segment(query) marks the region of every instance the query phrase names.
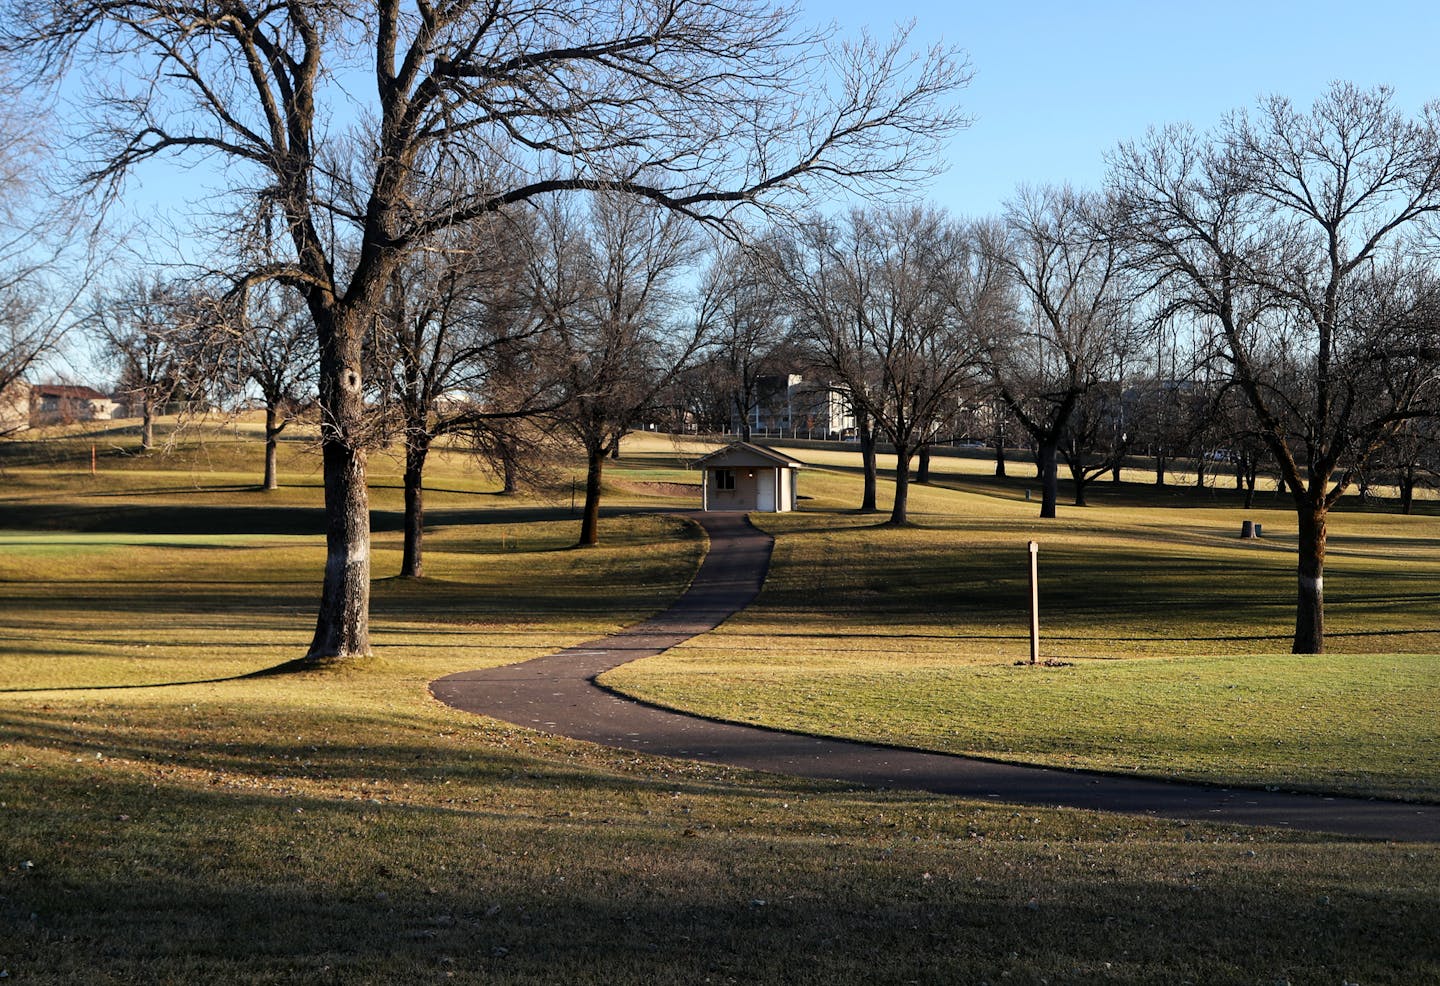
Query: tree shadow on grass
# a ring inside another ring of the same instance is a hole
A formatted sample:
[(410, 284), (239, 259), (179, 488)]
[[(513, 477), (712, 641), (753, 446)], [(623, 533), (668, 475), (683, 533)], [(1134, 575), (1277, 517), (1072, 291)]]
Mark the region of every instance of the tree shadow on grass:
[[(1010, 811), (931, 799), (827, 792), (841, 822), (783, 821), (791, 799), (818, 789), (769, 780), (744, 787), (676, 784), (670, 778), (590, 776), (596, 793), (613, 795), (614, 811), (588, 816), (558, 811), (542, 790), (586, 781), (565, 770), (538, 778), (532, 793), (498, 773), (490, 802), (444, 807), (244, 790), (122, 775), (53, 777), (19, 771), (4, 841), (9, 856), (34, 862), (10, 880), (0, 907), (9, 928), (11, 975), (34, 981), (414, 981), (433, 978), (506, 983), (775, 982), (1167, 982), (1259, 982), (1282, 972), (1295, 982), (1430, 981), (1438, 960), (1426, 887), (1435, 861), (1389, 847), (1366, 848), (1367, 878), (1354, 890), (1338, 877), (1335, 845), (1232, 843), (1229, 830), (1195, 826), (1195, 842), (1126, 842), (1129, 822), (1102, 820), (1099, 831), (1068, 830), (1055, 817), (1010, 819)], [(657, 798), (679, 791), (743, 796), (761, 818), (714, 828)], [(498, 755), (515, 772), (535, 762)]]

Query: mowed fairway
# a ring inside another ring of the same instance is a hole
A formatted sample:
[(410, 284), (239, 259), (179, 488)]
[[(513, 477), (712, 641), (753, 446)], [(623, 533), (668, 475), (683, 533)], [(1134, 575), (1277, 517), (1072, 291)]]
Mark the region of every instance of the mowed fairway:
[[(522, 660), (621, 627), (663, 607), (683, 589), (704, 550), (691, 525), (662, 513), (685, 500), (645, 494), (646, 484), (693, 480), (677, 468), (686, 451), (659, 439), (627, 443), (609, 505), (655, 512), (606, 515), (600, 549), (577, 551), (568, 499), (497, 498), (493, 480), (460, 457), (440, 457), (430, 479), (427, 579), (399, 581), (398, 487), (393, 460), (374, 456), (374, 657), (319, 671), (248, 677), (302, 654), (311, 630), (323, 558), (316, 465), (304, 441), (287, 444), (279, 493), (257, 492), (258, 446), (239, 436), (144, 459), (103, 455), (91, 479), (88, 445), (6, 463), (0, 506), (0, 972), (27, 983), (674, 983), (1408, 983), (1440, 981), (1434, 918), (1440, 859), (1436, 846), (1368, 844), (1304, 835), (844, 788), (609, 751), (458, 713), (431, 700), (425, 685), (443, 673)], [(725, 627), (724, 661), (741, 654), (776, 673), (785, 661), (860, 662), (892, 694), (858, 687), (854, 717), (830, 719), (850, 732), (876, 707), (905, 705), (899, 677), (928, 665), (961, 675), (986, 666), (1003, 675), (1024, 647), (1013, 539), (1031, 528), (1020, 485), (987, 493), (917, 490), (924, 529), (873, 532), (846, 514), (853, 478), (805, 476), (812, 512), (767, 523), (780, 534), (772, 584), (757, 610)], [(1115, 636), (1147, 641), (1114, 667), (1154, 668), (1225, 650), (1209, 631), (1167, 645), (1165, 627), (1137, 616), (1122, 630), (1097, 617), (1064, 653), (1099, 657)], [(1277, 653), (1286, 620), (1284, 590), (1223, 631), (1244, 647)], [(984, 543), (1006, 569), (985, 575), (944, 546), (954, 537)], [(1028, 691), (1070, 669), (1029, 670), (1013, 684)], [(1060, 523), (1081, 559), (1087, 527), (1069, 518)], [(705, 657), (688, 651), (653, 662), (663, 680), (670, 662)], [(1047, 579), (1060, 548), (1046, 530)], [(714, 689), (696, 675), (686, 703)], [(930, 597), (895, 591), (895, 586), (932, 585)], [(1147, 536), (1124, 534), (1143, 557)], [(758, 709), (771, 689), (747, 689)]]
[[(1436, 800), (1440, 791), (1440, 520), (1342, 511), (1334, 516), (1326, 577), (1330, 654), (1292, 657), (1294, 524), (1270, 495), (1257, 511), (1221, 506), (1227, 492), (1183, 498), (1174, 490), (1145, 504), (1145, 489), (1127, 485), (1119, 503), (1106, 504), (1104, 484), (1097, 484), (1090, 508), (1062, 508), (1060, 519), (1042, 523), (1022, 490), (977, 484), (974, 459), (939, 461), (938, 488), (922, 491), (911, 528), (893, 529), (842, 510), (856, 484), (838, 475), (811, 472), (804, 488), (824, 511), (756, 519), (778, 538), (771, 576), (758, 603), (713, 634), (604, 676), (606, 684), (648, 700), (720, 717), (796, 730), (1021, 761), (1255, 785)], [(1065, 666), (1026, 667), (1029, 655), (1027, 549), (1030, 538), (1041, 543), (1042, 657)], [(1266, 535), (1260, 543), (1237, 540), (1241, 517), (1262, 521)]]

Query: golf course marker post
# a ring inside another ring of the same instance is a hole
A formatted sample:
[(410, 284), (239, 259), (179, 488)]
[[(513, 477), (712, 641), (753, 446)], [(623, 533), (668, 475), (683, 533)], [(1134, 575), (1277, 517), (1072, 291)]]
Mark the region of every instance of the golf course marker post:
[(1030, 661), (1032, 665), (1038, 663), (1039, 651), (1038, 575), (1038, 543), (1032, 539), (1028, 542), (1029, 562), (1030, 614)]

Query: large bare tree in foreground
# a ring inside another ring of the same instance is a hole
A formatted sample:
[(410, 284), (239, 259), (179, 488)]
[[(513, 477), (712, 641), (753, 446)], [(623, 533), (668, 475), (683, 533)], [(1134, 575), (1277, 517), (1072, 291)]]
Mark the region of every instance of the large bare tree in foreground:
[(389, 0), (262, 3), (255, 0), (5, 0), (0, 3), (0, 50), (29, 59), (32, 78), (56, 80), (73, 66), (104, 68), (85, 136), (95, 151), (89, 181), (113, 188), (135, 166), (161, 155), (218, 160), (233, 198), (236, 232), (264, 239), (275, 261), (250, 272), (251, 280), (277, 279), (303, 292), (317, 332), (327, 526), (327, 559), (317, 626), (307, 655), (314, 660), (367, 653), (370, 565), (362, 341), (401, 262), (441, 232), (544, 194), (608, 188), (719, 224), (751, 205), (774, 205), (799, 192), (901, 184), (932, 171), (936, 142), (964, 123), (949, 99), (968, 79), (968, 67), (950, 49), (912, 55), (904, 40), (842, 44), (802, 29), (796, 11), (759, 0), (556, 0), (539, 6), (514, 0)]
[(1433, 107), (1419, 119), (1406, 119), (1393, 107), (1389, 92), (1336, 84), (1305, 113), (1278, 97), (1265, 100), (1254, 114), (1235, 114), (1206, 138), (1180, 126), (1153, 132), (1145, 142), (1121, 146), (1113, 161), (1112, 181), (1127, 210), (1128, 231), (1138, 262), (1169, 287), (1176, 304), (1213, 328), (1215, 352), (1229, 364), (1293, 502), (1299, 526), (1298, 595), (1293, 652), (1318, 654), (1324, 647), (1323, 578), (1328, 514), (1375, 454), (1405, 423), (1440, 411), (1434, 340), (1435, 312), (1428, 276), (1407, 251), (1406, 237), (1420, 232), (1421, 221), (1440, 210), (1440, 138)]

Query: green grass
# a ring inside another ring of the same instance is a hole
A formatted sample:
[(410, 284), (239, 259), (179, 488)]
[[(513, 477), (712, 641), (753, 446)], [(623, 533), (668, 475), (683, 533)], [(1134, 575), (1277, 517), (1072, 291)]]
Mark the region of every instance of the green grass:
[[(0, 489), (0, 971), (28, 983), (218, 982), (797, 983), (1416, 983), (1440, 980), (1433, 916), (1440, 857), (1436, 846), (1368, 844), (1282, 832), (1008, 806), (901, 792), (871, 792), (606, 750), (463, 714), (430, 699), (426, 683), (448, 672), (521, 660), (615, 628), (662, 607), (684, 587), (700, 554), (693, 527), (655, 515), (607, 515), (601, 549), (569, 551), (578, 526), (567, 505), (492, 497), (493, 480), (462, 462), (441, 459), (435, 485), (477, 491), (433, 495), (428, 579), (397, 580), (399, 536), (386, 523), (393, 491), (378, 491), (373, 628), (378, 656), (326, 671), (238, 678), (299, 654), (308, 639), (324, 550), (310, 526), (320, 493), (309, 484), (261, 495), (235, 462), (212, 474), (158, 457), (96, 489), (85, 471), (11, 465)], [(950, 656), (949, 617), (905, 606), (880, 579), (924, 579), (898, 557), (891, 567), (826, 570), (835, 607), (834, 656), (864, 639), (877, 653)], [(731, 643), (788, 652), (820, 618), (798, 563), (815, 542), (846, 558), (863, 522), (838, 514), (784, 518), (776, 579), (748, 632), (725, 631)], [(637, 443), (635, 466), (677, 479), (674, 448)], [(803, 490), (842, 508), (851, 480), (810, 475)], [(971, 640), (961, 671), (994, 642), (1015, 646), (1015, 630), (991, 613), (990, 640)], [(288, 448), (281, 476), (303, 475), (304, 448)], [(1012, 550), (1002, 516), (991, 533), (997, 558)], [(966, 617), (973, 625), (1010, 590), (1003, 585)], [(1104, 668), (1157, 668), (1180, 661), (1128, 660)], [(956, 494), (925, 491), (917, 499), (943, 508)], [(946, 580), (968, 570), (961, 556), (945, 563)], [(1098, 641), (1098, 621), (1074, 646)], [(635, 496), (616, 504), (669, 503)]]
[[(606, 684), (651, 701), (738, 721), (1017, 761), (1267, 786), (1440, 801), (1440, 549), (1440, 523), (1433, 517), (1341, 513), (1334, 516), (1326, 578), (1329, 654), (1297, 658), (1288, 654), (1293, 617), (1295, 521), (1282, 510), (1240, 512), (1197, 502), (1178, 507), (1093, 506), (1041, 523), (1032, 502), (970, 485), (959, 472), (941, 477), (947, 487), (916, 491), (916, 527), (893, 529), (842, 509), (857, 499), (854, 480), (838, 474), (807, 473), (802, 488), (816, 497), (811, 512), (760, 519), (778, 538), (770, 577), (758, 603), (711, 635), (606, 675)], [(1066, 667), (1015, 667), (1028, 658), (1028, 539), (1041, 543), (1042, 657), (1067, 663)], [(1263, 521), (1267, 537), (1257, 544), (1236, 538), (1241, 515)]]

